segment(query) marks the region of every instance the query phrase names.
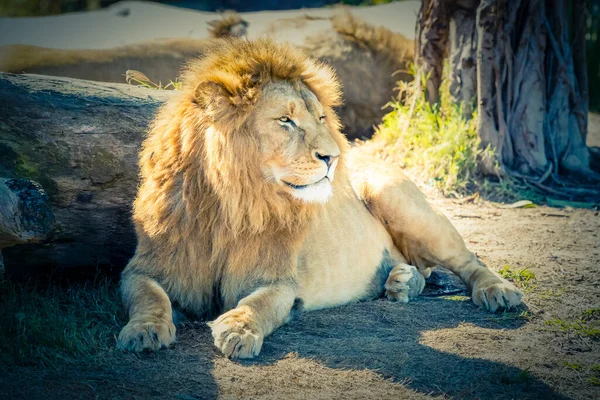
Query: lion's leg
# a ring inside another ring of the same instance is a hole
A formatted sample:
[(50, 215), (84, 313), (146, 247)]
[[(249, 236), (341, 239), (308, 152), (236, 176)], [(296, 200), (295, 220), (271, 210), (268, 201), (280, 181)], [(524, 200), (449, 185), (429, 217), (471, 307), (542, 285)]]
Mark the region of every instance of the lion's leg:
[(296, 291), (293, 285), (281, 284), (260, 288), (238, 302), (237, 307), (223, 314), (215, 320), (209, 323), (214, 340), (214, 344), (229, 358), (251, 358), (259, 354), (264, 338), (285, 322), (289, 315), (295, 300)]
[(145, 349), (156, 350), (170, 346), (175, 341), (175, 327), (172, 320), (172, 312), (171, 303), (168, 296), (161, 286), (154, 280), (142, 274), (125, 270), (121, 282), (121, 291), (124, 303), (128, 311), (129, 317), (129, 322), (120, 332), (117, 343), (118, 348), (129, 351), (139, 352)]
[(354, 162), (351, 178), (354, 189), (363, 200), (369, 209), (385, 226), (392, 236), (394, 243), (410, 264), (415, 265), (424, 273), (432, 266), (440, 265), (452, 271), (463, 280), (471, 292), (474, 303), (491, 311), (518, 305), (521, 300), (521, 292), (513, 285), (490, 270), (471, 252), (467, 249), (461, 236), (447, 218), (432, 207), (417, 186), (396, 169), (372, 158), (357, 157)]

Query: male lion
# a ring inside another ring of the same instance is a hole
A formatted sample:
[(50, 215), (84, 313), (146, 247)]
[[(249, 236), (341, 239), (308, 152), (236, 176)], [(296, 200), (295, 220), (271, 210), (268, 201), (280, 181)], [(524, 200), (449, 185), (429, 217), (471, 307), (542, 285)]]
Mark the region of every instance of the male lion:
[(492, 311), (519, 305), (522, 293), (488, 269), (466, 247), (458, 232), (444, 216), (432, 209), (419, 189), (396, 169), (350, 149), (332, 107), (340, 103), (340, 88), (332, 69), (305, 56), (300, 50), (265, 39), (250, 41), (236, 39), (220, 41), (202, 58), (191, 62), (183, 76), (183, 90), (160, 110), (141, 152), (141, 184), (134, 206), (134, 219), (138, 237), (138, 249), (122, 274), (122, 294), (131, 319), (118, 336), (118, 346), (126, 350), (161, 349), (175, 342), (172, 305), (203, 318), (219, 317), (210, 323), (215, 345), (228, 357), (248, 358), (258, 355), (265, 337), (286, 321), (293, 307), (313, 310), (383, 296), (405, 302), (421, 293), (430, 267), (440, 264), (457, 274), (471, 289), (474, 303)]

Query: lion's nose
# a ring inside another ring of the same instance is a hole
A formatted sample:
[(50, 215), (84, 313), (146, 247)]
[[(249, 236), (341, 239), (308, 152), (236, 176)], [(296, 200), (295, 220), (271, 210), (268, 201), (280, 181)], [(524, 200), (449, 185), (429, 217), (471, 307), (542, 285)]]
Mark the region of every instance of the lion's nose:
[(324, 155), (321, 154), (317, 152), (316, 151), (315, 155), (317, 159), (324, 161), (327, 165), (329, 167), (330, 167), (338, 156)]

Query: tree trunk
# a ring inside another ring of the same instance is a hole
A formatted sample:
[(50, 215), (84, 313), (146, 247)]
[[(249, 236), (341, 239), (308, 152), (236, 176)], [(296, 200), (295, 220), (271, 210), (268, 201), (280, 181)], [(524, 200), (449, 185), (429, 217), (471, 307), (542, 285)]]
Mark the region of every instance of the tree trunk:
[[(110, 84), (72, 79), (30, 75), (0, 74), (0, 176), (7, 178), (28, 178), (40, 183), (48, 194), (56, 222), (48, 240), (42, 244), (25, 244), (3, 249), (6, 270), (17, 269), (32, 271), (44, 266), (71, 267), (123, 266), (134, 251), (136, 240), (130, 217), (131, 203), (136, 193), (138, 177), (137, 154), (148, 125), (159, 105), (176, 92), (159, 91), (118, 84)], [(0, 195), (0, 201), (7, 202), (5, 193)]]
[(586, 4), (586, 0), (574, 0), (572, 12), (573, 18), (572, 27), (573, 25), (573, 36), (572, 40), (573, 46), (573, 57), (575, 73), (575, 77), (578, 83), (580, 93), (581, 103), (580, 109), (582, 126), (580, 130), (582, 135), (583, 143), (586, 143), (587, 138), (588, 126), (589, 100), (589, 88), (586, 43), (587, 20), (588, 14)]
[(446, 0), (422, 0), (416, 27), (415, 58), (415, 63), (418, 72), (416, 77), (418, 90), (423, 90), (422, 85), (425, 84), (425, 94), (428, 101), (432, 103), (439, 101), (439, 90), (442, 79), (444, 58), (445, 58), (448, 41), (448, 37), (449, 19)]
[(476, 16), (476, 9), (480, 0), (458, 0), (453, 5), (450, 12), (449, 32), (450, 50), (450, 93), (454, 102), (462, 106), (463, 115), (468, 119), (472, 116), (474, 109), (474, 105), (477, 91), (477, 70), (476, 53), (478, 40), (477, 39), (477, 31), (475, 22)]
[[(467, 0), (456, 0), (442, 4), (429, 0), (423, 0), (417, 28), (418, 35), (419, 77), (436, 70), (442, 62), (439, 53), (427, 49), (439, 49), (440, 38), (444, 37), (442, 22), (435, 24), (428, 20), (442, 21), (450, 6), (451, 21), (449, 31), (451, 47), (451, 92), (453, 99), (464, 107), (470, 92), (473, 70), (469, 64), (471, 44), (476, 37), (476, 81), (478, 116), (478, 131), (482, 147), (491, 147), (495, 156), (493, 160), (482, 160), (483, 172), (501, 175), (507, 174), (523, 179), (549, 193), (571, 197), (600, 197), (599, 175), (590, 169), (590, 152), (586, 145), (588, 104), (585, 31), (586, 17), (584, 0), (577, 0), (571, 6), (569, 0), (480, 0), (475, 21), (466, 13), (478, 2)], [(429, 92), (439, 90), (435, 80), (427, 88), (427, 99), (437, 99), (436, 94)], [(438, 28), (429, 37), (425, 34), (432, 25)], [(569, 6), (573, 17), (569, 20)], [(573, 34), (570, 38), (570, 22)], [(477, 30), (475, 35), (469, 28)]]

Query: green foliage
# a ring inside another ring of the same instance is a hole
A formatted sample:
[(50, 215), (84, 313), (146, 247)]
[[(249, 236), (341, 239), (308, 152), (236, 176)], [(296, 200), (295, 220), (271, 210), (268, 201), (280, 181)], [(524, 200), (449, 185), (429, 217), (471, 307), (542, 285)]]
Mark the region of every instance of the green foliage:
[(512, 323), (521, 321), (523, 322), (530, 321), (534, 316), (532, 312), (525, 310), (513, 312), (506, 311), (502, 312), (502, 314), (498, 316), (490, 316), (489, 319), (494, 322), (500, 325), (509, 325)]
[(565, 293), (565, 289), (563, 288), (559, 288), (561, 289), (549, 289), (539, 293), (540, 297), (545, 300), (548, 300), (562, 297)]
[(476, 188), (477, 166), (481, 157), (491, 156), (491, 150), (481, 150), (477, 130), (477, 117), (476, 113), (469, 120), (464, 117), (461, 108), (453, 103), (450, 98), (449, 83), (446, 79), (442, 84), (440, 91), (441, 99), (439, 103), (431, 104), (426, 101), (424, 93), (416, 93), (414, 82), (399, 82), (400, 97), (404, 101), (395, 101), (388, 104), (392, 109), (384, 118), (377, 130), (376, 137), (388, 143), (403, 161), (405, 167), (409, 169), (417, 169), (424, 172), (424, 178), (443, 191), (444, 195), (464, 195)]
[(33, 283), (29, 284), (20, 284), (2, 280), (0, 284), (0, 364), (17, 365), (33, 365), (42, 362), (49, 365), (75, 358), (90, 356), (114, 348), (114, 338), (125, 319), (123, 308), (118, 295), (116, 286), (105, 280), (93, 283), (77, 284), (65, 288), (52, 284)]
[(558, 328), (560, 331), (572, 333), (582, 337), (586, 337), (597, 340), (600, 339), (600, 308), (591, 308), (584, 311), (570, 321), (555, 318), (545, 321), (546, 325)]
[(534, 273), (527, 268), (523, 268), (518, 270), (514, 270), (508, 265), (504, 265), (498, 272), (500, 276), (514, 283), (521, 288), (525, 290), (530, 291), (536, 287), (535, 282), (536, 278)]
[(569, 369), (576, 371), (580, 371), (582, 368), (580, 364), (574, 363), (570, 363), (565, 361), (564, 363), (563, 361), (563, 365)]

